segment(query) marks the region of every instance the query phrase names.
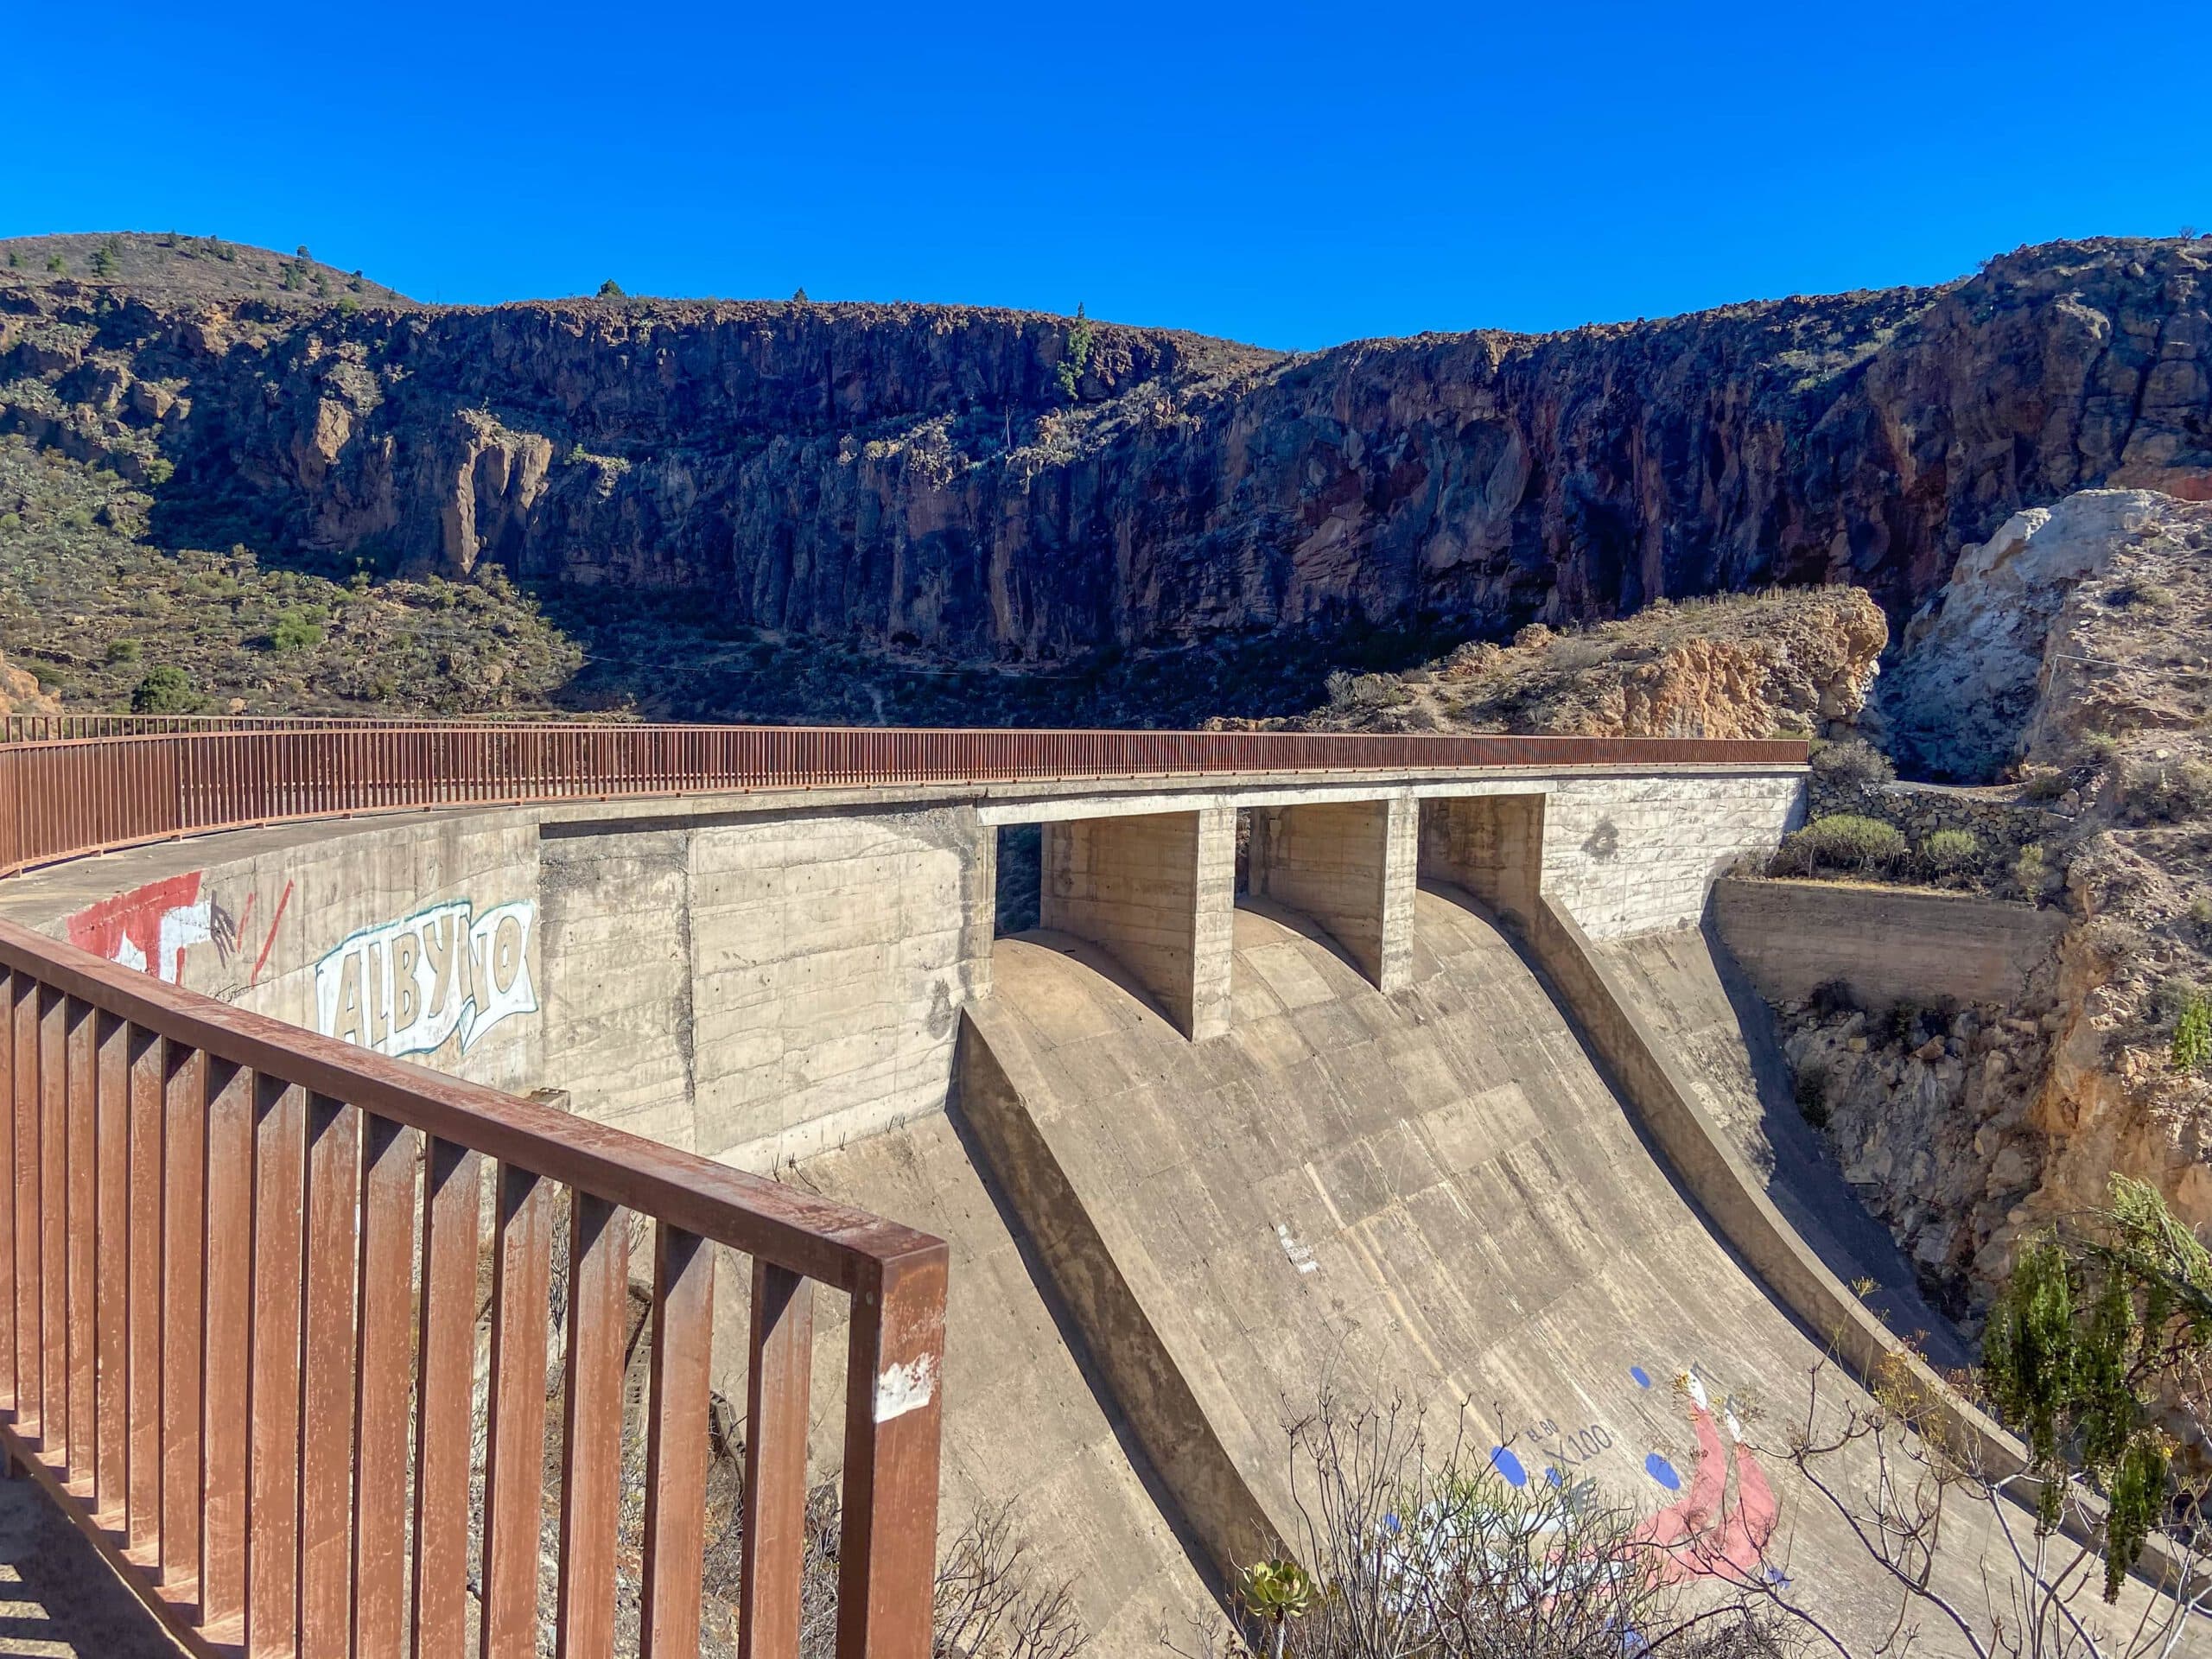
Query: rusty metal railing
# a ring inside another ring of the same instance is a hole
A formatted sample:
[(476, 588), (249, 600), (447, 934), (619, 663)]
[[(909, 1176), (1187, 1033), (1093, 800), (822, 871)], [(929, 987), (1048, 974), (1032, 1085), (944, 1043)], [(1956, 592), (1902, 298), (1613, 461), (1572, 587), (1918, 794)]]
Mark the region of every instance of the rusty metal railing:
[(1803, 741), (1275, 733), (924, 729), (534, 723), (383, 723), (358, 726), (266, 726), (28, 741), (0, 745), (0, 874), (75, 855), (178, 836), (325, 816), (462, 804), (506, 804), (869, 784), (963, 784), (1315, 772), (1415, 772), (1509, 766), (1542, 768), (1802, 765)]
[[(0, 1447), (39, 1482), (188, 1648), (200, 1655), (461, 1656), (472, 1621), (484, 1659), (534, 1656), (547, 1598), (562, 1656), (607, 1656), (615, 1643), (632, 1216), (649, 1219), (654, 1235), (639, 1611), (640, 1652), (661, 1659), (693, 1656), (700, 1640), (715, 1246), (753, 1259), (739, 1640), (747, 1656), (793, 1656), (799, 1642), (813, 1285), (850, 1296), (837, 1646), (843, 1659), (924, 1659), (930, 1649), (946, 1248), (936, 1239), (647, 1141), (230, 1007), (0, 922)], [(490, 1340), (480, 1498), (472, 1497), (482, 1191), (492, 1182)], [(547, 1485), (549, 1284), (557, 1256), (568, 1274), (558, 1452)], [(541, 1525), (557, 1502), (558, 1569), (541, 1571)], [(482, 1565), (469, 1611), (472, 1541)]]
[(636, 721), (607, 717), (585, 719), (548, 712), (472, 716), (459, 720), (384, 715), (373, 716), (124, 714), (69, 711), (52, 713), (11, 713), (0, 715), (0, 744), (107, 737), (285, 731), (381, 730), (461, 727), (497, 728), (548, 724), (635, 727)]

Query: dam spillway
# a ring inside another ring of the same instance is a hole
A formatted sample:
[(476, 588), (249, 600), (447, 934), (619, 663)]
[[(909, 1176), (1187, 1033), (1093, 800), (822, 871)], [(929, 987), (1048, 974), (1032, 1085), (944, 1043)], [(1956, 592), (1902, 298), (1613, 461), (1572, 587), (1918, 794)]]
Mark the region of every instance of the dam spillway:
[[(1842, 1287), (1857, 1267), (1916, 1315), (1895, 1255), (1840, 1223), (1823, 1237), (1798, 1185), (1761, 1179), (1726, 1116), (1702, 1108), (1651, 940), (1688, 950), (1714, 874), (1772, 846), (1801, 810), (1802, 760), (1715, 745), (1701, 757), (1594, 751), (1535, 764), (788, 786), (470, 807), (235, 830), (53, 865), (0, 893), (0, 913), (113, 963), (355, 1046), (514, 1092), (543, 1091), (573, 1114), (938, 1235), (951, 1247), (943, 1396), (946, 1519), (1019, 1497), (1045, 1570), (1070, 1584), (1106, 1652), (1147, 1649), (1164, 1623), (1216, 1618), (1224, 1572), (1295, 1536), (1294, 1505), (1280, 1474), (1284, 1421), (1325, 1391), (1497, 1422), (1496, 1466), (1507, 1479), (1586, 1478), (1660, 1511), (1717, 1481), (1726, 1546), (1855, 1627), (1882, 1623), (1879, 1583), (1788, 1478), (1773, 1448), (1831, 1344), (1858, 1365), (1892, 1340)], [(1042, 928), (1001, 938), (994, 907), (999, 832), (1040, 825)], [(836, 1364), (818, 1357), (810, 1405), (815, 1466), (834, 1468), (849, 1403)], [(717, 1341), (712, 1384), (727, 1401), (747, 1398), (743, 1343)], [(750, 1293), (728, 1274), (715, 1322), (741, 1327)], [(811, 1340), (834, 1357), (847, 1329), (826, 1301)], [(1745, 1430), (1715, 1461), (1717, 1411)], [(1250, 893), (1237, 893), (1241, 818)], [(1708, 997), (1694, 1011), (1728, 1041)]]

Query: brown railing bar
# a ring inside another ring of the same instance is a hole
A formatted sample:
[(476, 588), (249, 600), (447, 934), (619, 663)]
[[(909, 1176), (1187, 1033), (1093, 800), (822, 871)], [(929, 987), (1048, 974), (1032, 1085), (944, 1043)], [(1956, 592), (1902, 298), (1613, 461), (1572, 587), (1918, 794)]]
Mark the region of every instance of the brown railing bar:
[(38, 1022), (40, 1205), (41, 1289), (37, 1360), (40, 1378), (37, 1435), (41, 1452), (58, 1459), (66, 1453), (68, 1400), (67, 1364), (67, 1122), (65, 1023), (67, 1011), (66, 996), (50, 988), (41, 994)]
[(741, 1609), (739, 1659), (797, 1659), (801, 1633), (801, 1583), (805, 1533), (806, 1466), (813, 1332), (811, 1281), (756, 1258), (752, 1283), (743, 1526), (741, 1539), (742, 1582), (749, 1588)]
[(616, 1528), (622, 1503), (622, 1369), (630, 1313), (630, 1217), (601, 1199), (577, 1195), (569, 1201), (567, 1395), (561, 1432), (567, 1460), (561, 1478), (561, 1573), (554, 1652), (558, 1659), (605, 1659), (614, 1651), (614, 1578)]
[(354, 1439), (357, 1319), (355, 1295), (360, 1250), (361, 1114), (357, 1108), (325, 1096), (315, 1096), (308, 1106), (299, 1593), (301, 1652), (313, 1654), (346, 1652), (353, 1624), (353, 1480), (360, 1454), (378, 1455), (379, 1447), (358, 1448)]
[(68, 1465), (89, 1496), (94, 1486), (96, 1313), (92, 1283), (97, 1213), (95, 1016), (92, 1006), (73, 998), (67, 1002), (65, 1020), (67, 1118), (62, 1154), (66, 1197), (63, 1211), (67, 1309), (60, 1353), (67, 1389), (66, 1435), (59, 1438)]
[(95, 1513), (111, 1523), (121, 1519), (127, 1495), (127, 1363), (128, 1262), (130, 1226), (130, 1026), (118, 1016), (102, 1012), (94, 1016), (95, 1147), (95, 1227), (77, 1230), (88, 1242), (87, 1274), (94, 1294), (94, 1398), (92, 1402)]
[[(245, 1628), (249, 1655), (288, 1652), (297, 1642), (302, 1451), (301, 1393), (308, 1090), (277, 1076), (257, 1078), (254, 1132), (251, 1366), (246, 1414), (251, 1424), (245, 1537)], [(227, 1404), (211, 1391), (207, 1402), (210, 1431)]]
[(365, 1122), (355, 1444), (358, 1452), (353, 1502), (353, 1652), (361, 1656), (405, 1651), (407, 1620), (406, 1534), (411, 1493), (407, 1455), (414, 1365), (413, 1264), (419, 1135), (412, 1130), (373, 1116)]
[(475, 1150), (433, 1138), (425, 1144), (412, 1598), (413, 1651), (421, 1656), (465, 1651), (475, 1304), (483, 1165)]
[[(656, 1230), (654, 1327), (651, 1360), (639, 1659), (696, 1659), (702, 1567), (706, 1461), (695, 1452), (707, 1429), (715, 1259), (709, 1242), (663, 1222)], [(859, 1659), (841, 1645), (841, 1659)]]
[(546, 1416), (547, 1298), (552, 1195), (550, 1183), (529, 1170), (506, 1164), (499, 1168), (494, 1240), (491, 1369), (483, 1533), (483, 1587), (480, 1649), (483, 1659), (532, 1659), (537, 1641), (542, 1491)]
[[(15, 1111), (0, 1111), (0, 1408), (13, 1412), (17, 1406), (16, 1372), (16, 1281), (18, 1210)], [(19, 993), (34, 983), (24, 975), (0, 968), (0, 1083), (9, 1087), (10, 1102), (20, 1097), (17, 1089), (16, 1001)]]
[[(238, 1310), (237, 1319), (223, 1323), (227, 1344), (219, 1360), (223, 1379), (238, 1385), (232, 1369), (244, 1347), (243, 1297), (204, 1298), (203, 1267), (212, 1265), (229, 1275), (240, 1274), (247, 1216), (242, 1197), (248, 1177), (232, 1134), (224, 1140), (225, 1160), (217, 1171), (218, 1212), (227, 1223), (212, 1263), (202, 1263), (207, 1207), (208, 1067), (204, 1052), (173, 1040), (164, 1043), (164, 1139), (159, 1576), (163, 1586), (179, 1590), (196, 1583), (201, 1570), (203, 1494), (201, 1414), (202, 1308), (213, 1325), (219, 1308)], [(235, 1404), (245, 1397), (239, 1388), (228, 1396)], [(223, 1085), (234, 1084), (226, 1067)], [(227, 1611), (239, 1611), (235, 1595)]]
[(164, 1045), (160, 1037), (134, 1024), (128, 1026), (129, 1103), (129, 1230), (126, 1248), (126, 1488), (125, 1544), (133, 1550), (157, 1552), (160, 1532), (161, 1454), (162, 1158)]
[(918, 1508), (938, 1490), (946, 1257), (942, 1252), (877, 1265), (876, 1277), (853, 1291), (848, 1364), (843, 1503), (839, 1562), (838, 1653), (841, 1659), (896, 1654), (902, 1659), (925, 1659), (928, 1631), (915, 1636), (908, 1622), (911, 1608), (929, 1605), (935, 1573), (935, 1534)]

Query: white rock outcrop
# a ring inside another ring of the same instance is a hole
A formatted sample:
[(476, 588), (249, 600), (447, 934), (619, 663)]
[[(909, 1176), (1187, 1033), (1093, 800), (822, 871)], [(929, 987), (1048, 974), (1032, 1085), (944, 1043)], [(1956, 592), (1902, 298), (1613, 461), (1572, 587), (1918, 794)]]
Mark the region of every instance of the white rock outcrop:
[(1890, 728), (1890, 748), (1901, 763), (1936, 778), (1972, 782), (1990, 781), (2018, 756), (2032, 713), (2054, 622), (2077, 583), (2107, 569), (2120, 547), (2150, 535), (2178, 504), (2164, 494), (2142, 490), (2091, 490), (2068, 496), (2053, 506), (2016, 512), (1988, 541), (1963, 550), (1947, 584), (1907, 625), (1897, 662), (1880, 683), (1879, 698)]

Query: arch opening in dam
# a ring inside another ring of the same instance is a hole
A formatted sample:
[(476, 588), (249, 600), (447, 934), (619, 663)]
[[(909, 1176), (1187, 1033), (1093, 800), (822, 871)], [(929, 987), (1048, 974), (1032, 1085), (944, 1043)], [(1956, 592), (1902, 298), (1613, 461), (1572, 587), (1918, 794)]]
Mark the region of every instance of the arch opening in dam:
[[(0, 890), (0, 915), (162, 981), (514, 1094), (557, 1090), (572, 1113), (937, 1235), (951, 1248), (942, 1390), (947, 1522), (1018, 1497), (1025, 1532), (1109, 1653), (1149, 1649), (1163, 1624), (1217, 1619), (1228, 1573), (1296, 1535), (1295, 1503), (1281, 1476), (1284, 1419), (1327, 1390), (1495, 1422), (1506, 1478), (1586, 1477), (1659, 1509), (1722, 1446), (1720, 1524), (1849, 1628), (1877, 1628), (1891, 1606), (1834, 1519), (1793, 1486), (1777, 1447), (1809, 1371), (1832, 1350), (1862, 1373), (1897, 1340), (1846, 1286), (1864, 1276), (1897, 1330), (1929, 1329), (1907, 1269), (1813, 1155), (1687, 1057), (1745, 1044), (1700, 925), (1714, 876), (1776, 842), (1802, 811), (1802, 762), (1714, 749), (1709, 761), (867, 785), (502, 805), (245, 829), (57, 864)], [(835, 1466), (849, 1402), (826, 1359), (810, 1400), (814, 1466)], [(1035, 836), (1035, 920), (1008, 902), (1007, 845)], [(827, 1295), (813, 1319), (814, 1348), (835, 1357), (849, 1337), (841, 1297)], [(715, 1391), (745, 1401), (744, 1342), (716, 1342)], [(728, 1274), (715, 1320), (741, 1331), (752, 1291)], [(1961, 1407), (1960, 1431), (2002, 1438)]]

